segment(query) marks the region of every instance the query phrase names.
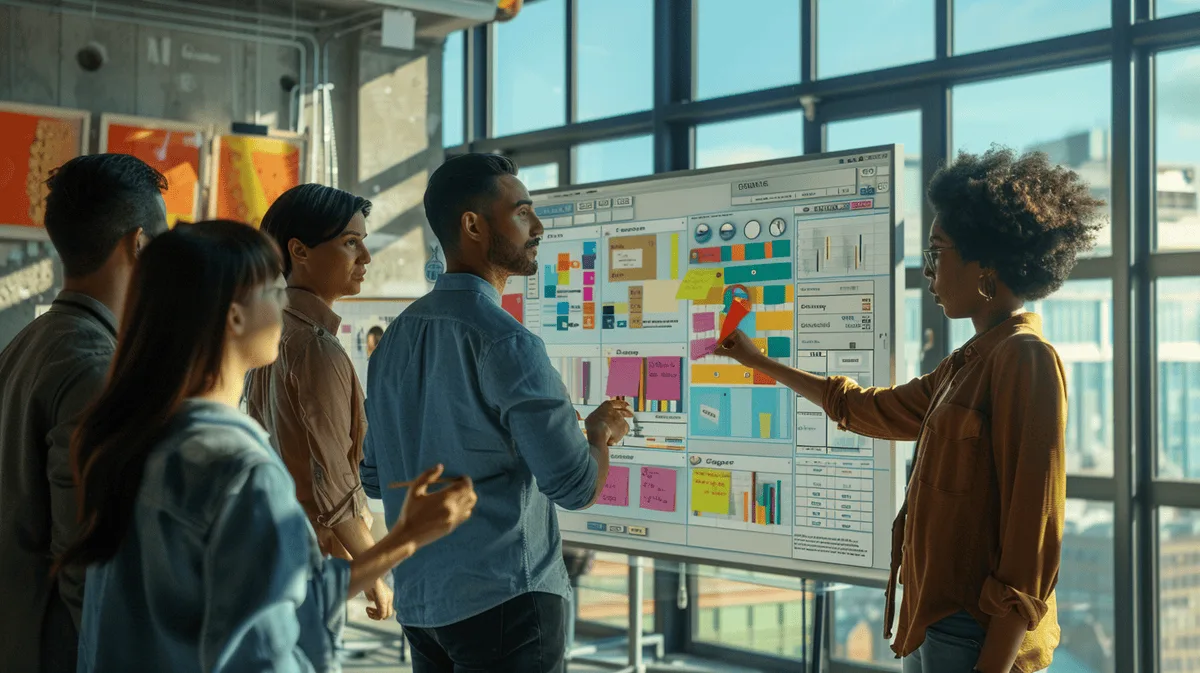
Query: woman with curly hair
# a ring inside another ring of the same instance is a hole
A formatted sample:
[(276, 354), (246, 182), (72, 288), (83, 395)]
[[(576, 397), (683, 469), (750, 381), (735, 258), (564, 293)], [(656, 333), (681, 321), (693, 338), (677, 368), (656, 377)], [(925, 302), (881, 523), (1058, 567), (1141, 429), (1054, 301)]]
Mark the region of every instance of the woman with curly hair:
[(891, 571), (886, 596), (885, 635), (891, 638), (897, 579), (905, 588), (893, 648), (907, 673), (1031, 673), (1048, 667), (1059, 639), (1054, 590), (1058, 578), (1064, 521), (1066, 388), (1063, 366), (1055, 350), (1043, 337), (1040, 317), (1024, 310), (1024, 303), (1051, 295), (1067, 279), (1079, 253), (1092, 247), (1102, 206), (1075, 173), (1051, 164), (1042, 152), (1017, 156), (1009, 149), (995, 148), (981, 155), (964, 153), (933, 176), (927, 196), (936, 213), (924, 258), (931, 291), (949, 319), (971, 318), (976, 334), (931, 373), (895, 387), (863, 389), (844, 377), (821, 377), (768, 360), (742, 332), (735, 333), (716, 351), (778, 380), (821, 407), (843, 429), (879, 439), (919, 442), (906, 500), (893, 525)]

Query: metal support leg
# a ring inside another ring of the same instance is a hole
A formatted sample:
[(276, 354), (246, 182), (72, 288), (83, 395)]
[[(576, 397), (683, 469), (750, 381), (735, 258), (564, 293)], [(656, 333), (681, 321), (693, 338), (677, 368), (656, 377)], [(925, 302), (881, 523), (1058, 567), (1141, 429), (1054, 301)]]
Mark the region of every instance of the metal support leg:
[(826, 634), (828, 603), (828, 597), (821, 582), (813, 582), (814, 606), (813, 643), (810, 656), (809, 667), (809, 673), (821, 673), (824, 660)]

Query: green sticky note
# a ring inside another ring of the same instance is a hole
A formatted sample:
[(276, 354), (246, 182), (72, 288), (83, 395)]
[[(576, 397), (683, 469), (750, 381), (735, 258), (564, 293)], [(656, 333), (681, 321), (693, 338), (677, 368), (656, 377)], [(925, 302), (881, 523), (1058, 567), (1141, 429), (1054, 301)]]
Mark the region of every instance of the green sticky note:
[(712, 287), (723, 282), (723, 268), (693, 268), (688, 271), (680, 284), (675, 297), (679, 300), (701, 300), (707, 297)]

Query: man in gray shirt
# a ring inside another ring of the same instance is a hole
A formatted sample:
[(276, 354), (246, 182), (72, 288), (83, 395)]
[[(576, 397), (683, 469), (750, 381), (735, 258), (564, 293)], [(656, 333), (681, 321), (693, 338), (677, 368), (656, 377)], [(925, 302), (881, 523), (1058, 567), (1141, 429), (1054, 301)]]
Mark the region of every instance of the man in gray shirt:
[(79, 157), (66, 163), (50, 177), (44, 225), (64, 265), (64, 287), (49, 311), (25, 328), (0, 355), (0, 541), (0, 668), (13, 671), (74, 672), (83, 589), (83, 571), (66, 571), (51, 579), (50, 572), (55, 556), (63, 551), (75, 533), (77, 513), (69, 446), (79, 415), (102, 389), (116, 344), (118, 323), (138, 251), (150, 238), (166, 230), (166, 209), (161, 193), (167, 183), (159, 172), (132, 156), (110, 154)]

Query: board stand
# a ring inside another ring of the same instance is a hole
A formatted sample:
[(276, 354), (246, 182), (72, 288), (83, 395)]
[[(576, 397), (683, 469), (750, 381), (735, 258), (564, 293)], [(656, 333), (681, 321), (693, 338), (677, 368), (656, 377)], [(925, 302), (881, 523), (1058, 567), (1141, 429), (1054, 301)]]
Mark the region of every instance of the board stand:
[[(718, 673), (722, 669), (664, 662), (664, 635), (656, 633), (644, 634), (644, 617), (642, 609), (644, 598), (643, 570), (646, 566), (646, 558), (628, 555), (628, 635), (619, 639), (627, 642), (627, 660), (623, 662), (594, 657), (600, 649), (596, 644), (578, 645), (568, 654), (568, 661), (588, 664), (593, 667), (611, 669), (617, 673)], [(825, 627), (828, 620), (828, 591), (823, 582), (811, 581), (814, 602), (813, 647), (805, 666), (806, 673), (818, 673), (828, 670), (828, 635)], [(655, 661), (646, 662), (644, 651), (647, 646), (655, 646)], [(720, 662), (714, 662), (713, 666), (720, 666)]]

